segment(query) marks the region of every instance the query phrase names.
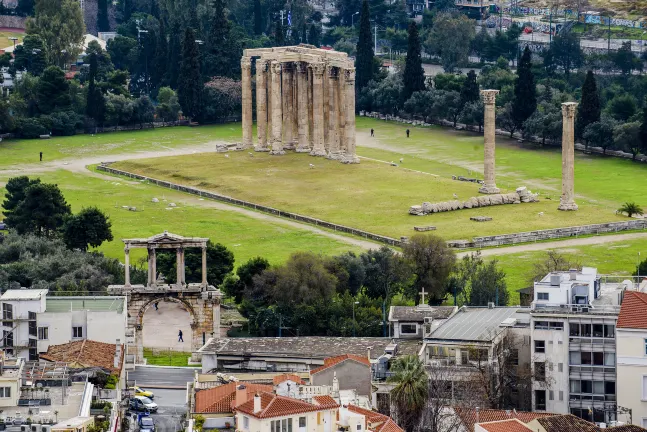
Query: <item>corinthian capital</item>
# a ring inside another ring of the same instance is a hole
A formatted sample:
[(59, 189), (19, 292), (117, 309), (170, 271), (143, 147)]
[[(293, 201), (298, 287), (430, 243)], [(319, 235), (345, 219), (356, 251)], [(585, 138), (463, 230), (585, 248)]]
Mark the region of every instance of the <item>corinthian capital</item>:
[(282, 66), (280, 62), (276, 61), (272, 61), (271, 64), (271, 72), (274, 74), (280, 74), (282, 69)]
[(349, 83), (350, 83), (354, 84), (355, 82), (356, 69), (354, 67), (350, 68), (344, 69), (344, 74), (345, 80)]
[(322, 76), (325, 71), (325, 63), (319, 62), (313, 62), (315, 63), (310, 63), (310, 65), (313, 71), (313, 74), (317, 75)]
[(576, 108), (578, 104), (575, 102), (564, 102), (566, 103), (562, 103), (562, 113), (564, 118), (568, 118), (573, 119), (575, 116)]
[(481, 94), (483, 99), (483, 103), (486, 105), (494, 105), (496, 100), (496, 96), (499, 92), (499, 90), (481, 90)]
[(244, 71), (250, 71), (251, 69), (251, 58), (247, 57), (242, 57), (241, 60), (241, 69)]

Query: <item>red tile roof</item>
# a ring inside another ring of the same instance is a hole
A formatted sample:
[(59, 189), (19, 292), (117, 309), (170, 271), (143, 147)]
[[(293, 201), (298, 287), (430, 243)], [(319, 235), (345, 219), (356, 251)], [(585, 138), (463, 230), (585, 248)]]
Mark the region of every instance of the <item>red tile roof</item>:
[(335, 406), (325, 405), (317, 405), (295, 399), (277, 395), (272, 393), (264, 392), (260, 394), (261, 402), (261, 410), (254, 414), (254, 398), (252, 398), (245, 403), (238, 406), (236, 410), (257, 418), (271, 418), (299, 414), (309, 412), (323, 411), (340, 407), (335, 402)]
[(488, 432), (526, 432), (533, 431), (518, 419), (511, 419), (509, 420), (497, 421), (493, 422), (481, 423), (477, 424)]
[(522, 423), (527, 423), (535, 419), (543, 417), (554, 416), (555, 414), (550, 413), (528, 412), (509, 410), (499, 410), (491, 409), (479, 410), (477, 414), (477, 410), (475, 409), (460, 407), (454, 407), (454, 410), (459, 417), (469, 432), (474, 432), (474, 424), (477, 423), (477, 415), (478, 415), (478, 423), (515, 419), (519, 419)]
[(370, 362), (368, 358), (362, 356), (351, 354), (346, 354), (338, 356), (326, 358), (323, 365), (310, 371), (311, 375), (321, 372), (331, 367), (348, 360), (352, 360), (370, 367)]
[(377, 412), (353, 405), (348, 405), (348, 410), (365, 416), (367, 423), (364, 428), (376, 432), (404, 432), (403, 429), (398, 426), (390, 417)]
[(121, 357), (118, 363), (118, 367), (114, 367), (114, 361), (117, 345), (113, 344), (94, 341), (85, 339), (58, 345), (50, 345), (46, 353), (39, 355), (39, 358), (47, 361), (58, 362), (66, 362), (72, 368), (76, 368), (99, 367), (110, 372), (112, 374), (120, 375), (121, 369), (123, 365), (124, 355), (124, 348), (122, 344), (120, 347)]
[(620, 328), (647, 329), (647, 294), (634, 291), (626, 291), (625, 293), (617, 323), (617, 327)]
[(330, 396), (326, 395), (322, 396), (314, 396), (313, 399), (313, 403), (316, 405), (320, 406), (324, 406), (332, 408), (338, 408), (339, 404)]
[(564, 415), (557, 415), (536, 419), (547, 432), (600, 432), (600, 428), (593, 423), (587, 421), (570, 414)]
[[(231, 382), (220, 386), (202, 390), (198, 390), (195, 395), (195, 405), (194, 412), (199, 413), (229, 413), (233, 411), (232, 409), (236, 399), (236, 387), (242, 383)], [(251, 400), (256, 392), (273, 391), (273, 387), (268, 385), (249, 383), (244, 383), (246, 390), (245, 401)]]
[(297, 384), (302, 385), (306, 383), (298, 376), (293, 374), (283, 374), (281, 375), (275, 376), (273, 379), (273, 384), (276, 385), (289, 380), (294, 382)]

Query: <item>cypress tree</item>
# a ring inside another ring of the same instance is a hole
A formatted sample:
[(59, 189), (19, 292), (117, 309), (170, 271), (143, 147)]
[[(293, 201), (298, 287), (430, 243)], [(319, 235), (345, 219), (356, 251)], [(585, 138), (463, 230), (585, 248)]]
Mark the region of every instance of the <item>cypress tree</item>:
[(467, 75), (463, 85), (461, 89), (461, 102), (463, 105), (469, 102), (478, 101), (480, 96), (479, 93), (479, 85), (477, 81), (477, 77), (474, 70), (470, 70)]
[(182, 54), (181, 45), (181, 35), (179, 22), (176, 18), (171, 25), (171, 31), (169, 40), (168, 57), (168, 78), (169, 86), (174, 89), (177, 89), (179, 73), (180, 58)]
[(259, 0), (254, 0), (254, 33), (259, 36), (262, 32), (262, 12), (261, 1)]
[(370, 14), (368, 0), (363, 0), (360, 18), (359, 38), (356, 49), (357, 53), (356, 58), (356, 86), (358, 91), (366, 86), (373, 76), (373, 68), (374, 48), (371, 40), (372, 38), (370, 26)]
[(317, 47), (320, 47), (320, 32), (318, 27), (313, 23), (310, 26), (309, 30), (308, 39), (308, 43)]
[(123, 23), (127, 22), (130, 18), (133, 12), (133, 0), (122, 0), (122, 21)]
[(160, 20), (159, 30), (157, 36), (157, 41), (154, 62), (154, 69), (152, 75), (153, 87), (158, 88), (164, 86), (167, 80), (167, 72), (168, 64), (167, 60), (168, 46), (166, 30), (163, 20)]
[(214, 13), (208, 37), (208, 52), (205, 64), (205, 76), (232, 76), (235, 71), (238, 71), (238, 67), (232, 61), (232, 55), (234, 51), (232, 47), (231, 34), (231, 25), (226, 15), (225, 4), (224, 0), (214, 0), (213, 4), (214, 8)]
[(91, 118), (95, 119), (95, 114), (94, 109), (97, 107), (94, 100), (96, 87), (95, 82), (98, 67), (97, 64), (96, 53), (92, 53), (90, 56), (89, 70), (88, 79), (88, 89), (86, 97), (86, 115)]
[(282, 24), (279, 22), (277, 22), (275, 27), (274, 36), (274, 45), (279, 47), (284, 45), (284, 32)]
[(195, 34), (192, 28), (186, 28), (182, 46), (182, 56), (178, 86), (178, 99), (183, 111), (184, 116), (194, 119), (200, 116), (201, 109), (201, 98), (203, 85), (200, 70), (200, 63), (198, 45), (195, 41)]
[(97, 7), (98, 7), (97, 16), (97, 27), (99, 32), (106, 32), (110, 30), (108, 15), (108, 0), (98, 0)]
[(576, 138), (581, 139), (585, 129), (588, 125), (600, 120), (601, 109), (595, 76), (590, 69), (587, 73), (582, 89), (582, 95), (580, 104), (577, 110), (575, 128)]
[(408, 45), (407, 54), (403, 76), (404, 85), (403, 96), (404, 101), (408, 100), (412, 93), (416, 91), (421, 91), (425, 89), (425, 82), (424, 71), (422, 67), (421, 54), (421, 47), (416, 23), (411, 21), (408, 28)]
[(642, 112), (642, 119), (639, 132), (639, 137), (640, 143), (639, 143), (642, 154), (647, 154), (647, 97)]
[(515, 83), (513, 103), (512, 108), (513, 120), (517, 128), (522, 128), (523, 124), (535, 111), (537, 107), (537, 101), (536, 88), (534, 80), (534, 76), (531, 69), (532, 65), (531, 60), (531, 53), (528, 47), (526, 47), (517, 68), (517, 79)]

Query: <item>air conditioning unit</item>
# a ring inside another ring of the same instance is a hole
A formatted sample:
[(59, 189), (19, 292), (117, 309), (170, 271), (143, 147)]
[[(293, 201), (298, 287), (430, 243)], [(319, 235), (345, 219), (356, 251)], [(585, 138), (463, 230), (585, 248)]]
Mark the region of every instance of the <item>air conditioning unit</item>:
[(30, 427), (29, 425), (21, 425), (20, 428), (20, 432), (31, 432)]
[(31, 424), (31, 432), (40, 432), (39, 427), (42, 425), (38, 424)]
[(51, 425), (41, 425), (41, 428), (39, 432), (51, 432)]
[(589, 307), (581, 307), (580, 310), (581, 312), (588, 313), (589, 311)]
[(571, 308), (572, 312), (577, 312), (579, 311), (579, 307), (578, 306), (574, 306)]

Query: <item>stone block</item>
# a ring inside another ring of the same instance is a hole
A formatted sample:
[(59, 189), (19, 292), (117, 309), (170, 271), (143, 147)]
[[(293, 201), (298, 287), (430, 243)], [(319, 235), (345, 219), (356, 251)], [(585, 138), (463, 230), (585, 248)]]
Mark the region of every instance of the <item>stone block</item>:
[(414, 215), (424, 215), (423, 210), (421, 205), (412, 205), (409, 210), (409, 214)]
[(482, 216), (474, 216), (469, 219), (473, 221), (480, 222), (491, 221), (492, 219), (492, 217)]
[(427, 214), (432, 213), (432, 204), (429, 202), (423, 202), (422, 205), (422, 210), (423, 214)]
[(436, 227), (434, 226), (414, 226), (414, 230), (419, 232), (423, 232), (436, 230)]
[(490, 196), (490, 204), (493, 205), (499, 205), (503, 204), (503, 200), (501, 194), (495, 194)]

